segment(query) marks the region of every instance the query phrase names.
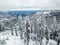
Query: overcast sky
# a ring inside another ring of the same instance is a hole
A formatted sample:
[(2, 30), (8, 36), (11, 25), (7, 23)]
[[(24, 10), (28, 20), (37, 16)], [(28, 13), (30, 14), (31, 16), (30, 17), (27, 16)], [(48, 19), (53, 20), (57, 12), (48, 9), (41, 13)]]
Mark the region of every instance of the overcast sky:
[(60, 1), (58, 0), (0, 0), (0, 10), (4, 10), (5, 8), (5, 10), (16, 9), (60, 9)]

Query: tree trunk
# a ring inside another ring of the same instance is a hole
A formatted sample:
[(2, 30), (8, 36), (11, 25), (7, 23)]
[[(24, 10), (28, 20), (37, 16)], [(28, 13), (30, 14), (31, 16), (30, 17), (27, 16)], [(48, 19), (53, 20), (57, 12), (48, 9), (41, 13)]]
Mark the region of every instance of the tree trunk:
[(13, 25), (11, 23), (11, 35), (15, 35), (13, 33)]
[(17, 30), (15, 30), (15, 33), (17, 37), (18, 35)]

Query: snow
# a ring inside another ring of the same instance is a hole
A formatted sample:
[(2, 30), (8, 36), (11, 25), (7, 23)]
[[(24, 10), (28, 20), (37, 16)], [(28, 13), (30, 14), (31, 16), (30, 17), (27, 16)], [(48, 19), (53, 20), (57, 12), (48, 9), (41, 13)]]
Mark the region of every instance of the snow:
[(46, 38), (44, 38), (42, 42), (42, 45), (46, 45)]
[[(20, 44), (24, 45), (23, 40), (21, 40), (19, 36), (11, 35), (9, 30), (7, 33), (7, 31), (5, 32), (0, 33), (0, 40), (3, 40), (4, 39), (6, 43), (5, 45), (22, 45)], [(4, 34), (3, 35), (3, 33), (4, 33)]]
[[(11, 31), (3, 31), (5, 32), (1, 32), (0, 35), (0, 40), (3, 40), (4, 39), (6, 43), (5, 45), (25, 45), (24, 42), (24, 40), (19, 38), (21, 37), (20, 36), (12, 35), (11, 36)], [(30, 40), (29, 45), (36, 45), (36, 41), (34, 41)], [(1, 45), (1, 44), (0, 43), (0, 45)]]
[[(47, 44), (48, 45), (57, 45), (57, 42), (55, 40), (49, 39), (48, 43)], [(46, 39), (45, 37), (42, 42), (42, 45), (46, 45)]]
[(29, 45), (39, 45), (39, 42), (30, 40), (30, 41)]
[(20, 44), (24, 45), (23, 40), (20, 39), (19, 36), (12, 36), (8, 38), (11, 40), (6, 41), (6, 45), (22, 45)]
[[(10, 31), (6, 31), (1, 33), (0, 34), (0, 40), (3, 40), (4, 39), (6, 43), (5, 45), (24, 45), (24, 40), (19, 38), (21, 37), (19, 36), (12, 35), (11, 36)], [(53, 40), (50, 39), (47, 45), (57, 45), (57, 42)], [(39, 42), (30, 40), (29, 45), (39, 45)], [(46, 45), (46, 38), (44, 38), (42, 42), (42, 45)], [(3, 35), (3, 33), (4, 33), (4, 34)]]
[(47, 45), (57, 45), (57, 42), (53, 40), (50, 39)]

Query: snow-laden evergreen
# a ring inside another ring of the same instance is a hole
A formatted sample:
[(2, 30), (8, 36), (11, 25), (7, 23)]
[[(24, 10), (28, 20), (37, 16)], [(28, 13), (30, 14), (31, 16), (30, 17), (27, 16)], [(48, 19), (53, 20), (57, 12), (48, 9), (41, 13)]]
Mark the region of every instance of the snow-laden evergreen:
[[(58, 42), (59, 41), (59, 38), (57, 32), (58, 29), (57, 29), (57, 26), (58, 24), (57, 24), (56, 16), (52, 16), (52, 15), (50, 15), (50, 12), (36, 12), (35, 14), (32, 14), (32, 15), (26, 15), (26, 16), (22, 16), (20, 15), (17, 17), (16, 16), (11, 16), (11, 15), (4, 15), (4, 16), (0, 15), (0, 45), (57, 45), (57, 44), (60, 44)], [(5, 17), (4, 17), (5, 16)]]

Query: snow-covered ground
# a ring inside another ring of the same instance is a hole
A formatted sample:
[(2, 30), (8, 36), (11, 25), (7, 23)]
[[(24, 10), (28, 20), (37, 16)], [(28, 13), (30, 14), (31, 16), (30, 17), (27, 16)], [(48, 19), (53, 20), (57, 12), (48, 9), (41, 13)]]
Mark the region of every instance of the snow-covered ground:
[[(4, 31), (6, 32), (1, 32), (0, 35), (0, 41), (4, 42), (3, 41), (4, 39), (6, 44), (4, 45), (22, 45), (20, 44), (24, 45), (23, 40), (21, 40), (19, 36), (11, 35), (10, 31)], [(0, 43), (0, 45), (1, 45), (1, 44)]]
[[(0, 45), (2, 45), (1, 43), (3, 43), (3, 45), (20, 45), (25, 45), (24, 40), (19, 38), (21, 37), (20, 36), (12, 35), (11, 36), (11, 31), (4, 31), (6, 32), (1, 32), (0, 34)], [(29, 45), (36, 45), (36, 42), (35, 44), (36, 41), (33, 41), (31, 39)]]
[[(25, 45), (24, 40), (19, 38), (21, 37), (20, 36), (12, 35), (11, 36), (11, 31), (3, 31), (5, 32), (1, 32), (0, 35), (0, 45)], [(53, 40), (50, 39), (47, 45), (57, 45), (57, 42)], [(29, 45), (40, 45), (39, 42), (30, 40)], [(42, 42), (42, 45), (46, 45), (46, 39), (44, 38)]]
[[(57, 42), (55, 40), (49, 39), (48, 43), (47, 44), (48, 45), (57, 45)], [(42, 42), (42, 45), (46, 45), (46, 39), (45, 37)]]

